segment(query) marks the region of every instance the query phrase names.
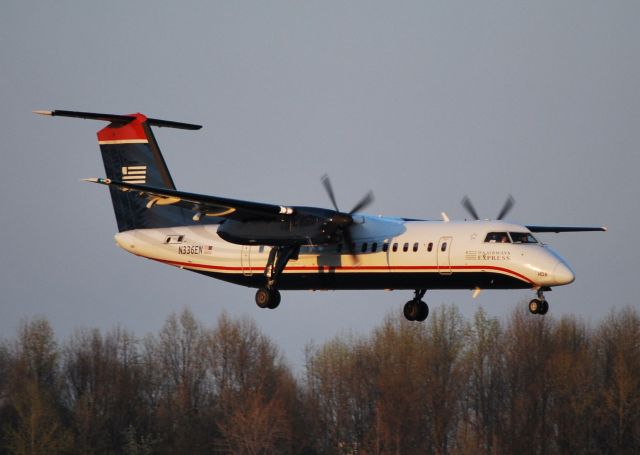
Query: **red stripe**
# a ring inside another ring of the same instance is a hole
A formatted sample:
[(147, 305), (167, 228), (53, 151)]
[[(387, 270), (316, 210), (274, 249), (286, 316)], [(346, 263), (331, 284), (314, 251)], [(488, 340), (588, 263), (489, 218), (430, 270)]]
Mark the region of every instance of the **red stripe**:
[[(382, 266), (342, 266), (338, 267), (316, 266), (287, 266), (284, 271), (310, 271), (317, 272), (323, 270), (357, 270), (361, 271), (370, 270), (384, 270), (390, 272), (394, 270), (439, 270), (439, 266), (396, 266), (392, 267)], [(235, 271), (242, 272), (246, 271), (257, 272), (261, 272), (265, 269), (261, 267), (245, 267), (212, 265), (189, 263), (159, 259), (151, 258), (147, 258), (154, 260), (170, 265), (189, 268), (199, 268), (224, 271)], [(450, 268), (452, 270), (483, 270), (481, 271), (491, 270), (513, 275), (526, 282), (531, 284), (535, 284), (524, 275), (506, 268), (494, 266), (452, 266), (441, 268), (446, 271)]]
[(125, 124), (111, 124), (101, 130), (97, 133), (98, 141), (133, 140), (147, 139), (145, 132), (141, 124), (148, 120), (144, 115), (137, 113), (139, 114), (130, 114), (136, 117), (135, 120)]

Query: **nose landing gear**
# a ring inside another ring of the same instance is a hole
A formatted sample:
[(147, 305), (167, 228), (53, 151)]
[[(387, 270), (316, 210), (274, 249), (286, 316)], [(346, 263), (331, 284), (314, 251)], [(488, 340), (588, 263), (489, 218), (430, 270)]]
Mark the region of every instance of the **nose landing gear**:
[(406, 319), (410, 321), (416, 321), (420, 322), (424, 321), (428, 317), (429, 311), (428, 305), (423, 301), (421, 300), (424, 296), (426, 292), (426, 289), (416, 289), (414, 298), (406, 303), (404, 306), (403, 312)]
[(537, 297), (529, 302), (529, 309), (530, 313), (535, 314), (544, 315), (548, 312), (549, 308), (548, 302), (544, 296), (543, 290), (545, 289), (541, 288), (537, 290)]

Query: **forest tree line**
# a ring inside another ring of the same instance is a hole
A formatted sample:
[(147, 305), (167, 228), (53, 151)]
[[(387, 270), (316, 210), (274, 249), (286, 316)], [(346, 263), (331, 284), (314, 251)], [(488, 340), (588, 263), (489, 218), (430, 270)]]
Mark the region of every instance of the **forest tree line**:
[(390, 316), (368, 335), (340, 335), (322, 345), (306, 347), (306, 368), (294, 375), (277, 346), (249, 319), (234, 320), (223, 314), (213, 328), (202, 325), (188, 309), (170, 316), (159, 332), (139, 339), (121, 327), (105, 333), (98, 330), (79, 330), (60, 343), (45, 318), (25, 321), (15, 336), (0, 343), (0, 453), (31, 454), (167, 454), (172, 453), (279, 454), (541, 454), (637, 453), (640, 446), (640, 316), (634, 308), (615, 311), (593, 328), (577, 317), (534, 316), (519, 307), (503, 320), (489, 317), (481, 308), (471, 320), (465, 320), (455, 306), (441, 306), (421, 325)]

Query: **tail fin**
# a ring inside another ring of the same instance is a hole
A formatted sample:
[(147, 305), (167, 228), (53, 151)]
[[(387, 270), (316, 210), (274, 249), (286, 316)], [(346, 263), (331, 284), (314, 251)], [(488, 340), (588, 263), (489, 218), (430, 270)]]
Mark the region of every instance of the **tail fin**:
[[(147, 118), (143, 114), (121, 115), (100, 114), (57, 110), (59, 111), (38, 111), (37, 113), (48, 115), (84, 118), (111, 121), (109, 125), (101, 130), (97, 134), (107, 178), (119, 181), (175, 190), (175, 186), (151, 129), (151, 125), (187, 129), (198, 129), (202, 126)], [(146, 199), (114, 188), (110, 188), (111, 197), (119, 231), (143, 228), (167, 227), (180, 225), (193, 224), (191, 217), (182, 208), (170, 205), (154, 207), (150, 210), (146, 206)]]

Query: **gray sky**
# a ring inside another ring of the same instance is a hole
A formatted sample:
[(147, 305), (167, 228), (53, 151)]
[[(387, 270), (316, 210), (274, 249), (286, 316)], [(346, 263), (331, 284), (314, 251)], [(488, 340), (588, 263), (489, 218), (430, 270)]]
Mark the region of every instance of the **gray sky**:
[[(367, 332), (411, 297), (411, 292), (286, 292), (277, 311), (259, 310), (253, 302), (254, 291), (131, 256), (114, 245), (116, 226), (107, 190), (78, 180), (104, 174), (95, 135), (102, 122), (32, 116), (31, 109), (64, 109), (116, 113), (141, 112), (157, 118), (204, 124), (202, 131), (156, 130), (156, 134), (177, 186), (183, 190), (283, 204), (331, 207), (319, 178), (330, 173), (341, 208), (349, 208), (370, 188), (377, 198), (368, 212), (399, 216), (436, 218), (445, 210), (452, 219), (466, 216), (458, 201), (468, 193), (483, 216), (494, 217), (509, 192), (518, 200), (510, 220), (530, 224), (606, 224), (610, 232), (540, 236), (569, 260), (577, 275), (575, 283), (548, 293), (552, 315), (574, 313), (596, 323), (614, 307), (635, 306), (638, 253), (640, 141), (640, 3), (635, 1), (441, 2), (212, 2), (98, 2), (5, 0), (0, 17), (0, 131), (2, 135), (0, 177), (0, 231), (4, 238), (0, 268), (0, 337), (11, 337), (22, 319), (45, 315), (62, 338), (81, 326), (108, 329), (118, 324), (142, 335), (160, 328), (168, 314), (188, 306), (201, 321), (212, 324), (222, 312), (253, 317), (264, 331), (277, 341), (294, 367), (301, 365), (305, 343), (323, 341), (342, 331)], [(485, 291), (475, 301), (467, 291), (433, 291), (425, 296), (432, 309), (454, 302), (468, 316), (481, 304), (491, 315), (503, 315), (533, 294), (528, 291)]]

